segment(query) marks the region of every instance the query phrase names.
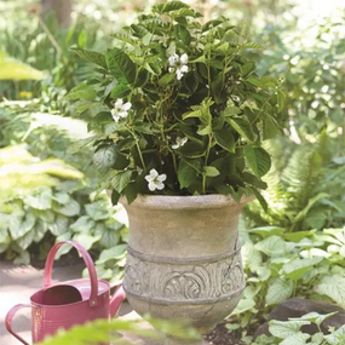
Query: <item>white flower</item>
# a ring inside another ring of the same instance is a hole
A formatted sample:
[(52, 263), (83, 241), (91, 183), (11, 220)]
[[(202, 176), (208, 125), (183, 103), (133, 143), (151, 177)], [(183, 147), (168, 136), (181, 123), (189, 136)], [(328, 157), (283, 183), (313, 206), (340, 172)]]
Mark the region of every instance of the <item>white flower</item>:
[(131, 109), (132, 105), (130, 102), (123, 103), (123, 99), (117, 99), (114, 105), (113, 109), (111, 109), (111, 114), (115, 122), (117, 122), (122, 118), (126, 118), (128, 115), (128, 111)]
[(186, 64), (188, 63), (188, 55), (185, 53), (181, 55), (180, 58), (180, 63), (185, 65)]
[(167, 176), (166, 174), (159, 174), (156, 169), (151, 169), (149, 174), (145, 176), (145, 179), (148, 183), (148, 187), (150, 191), (160, 190), (164, 189), (165, 186), (163, 182), (166, 180)]
[(175, 52), (174, 54), (169, 57), (168, 60), (170, 66), (174, 66), (178, 63), (180, 58), (179, 57)]
[(177, 137), (176, 140), (175, 144), (172, 145), (172, 149), (177, 149), (185, 145), (185, 144), (188, 140), (188, 138), (186, 137), (180, 138), (182, 137)]
[(168, 71), (171, 73), (176, 72), (176, 74), (177, 80), (181, 80), (185, 73), (186, 73), (190, 70), (189, 69), (187, 65), (188, 61), (188, 56), (185, 52), (180, 56), (175, 53), (168, 58), (169, 66)]
[(182, 66), (177, 68), (176, 70), (177, 80), (181, 80), (184, 74), (188, 72), (189, 69), (187, 65), (182, 65)]

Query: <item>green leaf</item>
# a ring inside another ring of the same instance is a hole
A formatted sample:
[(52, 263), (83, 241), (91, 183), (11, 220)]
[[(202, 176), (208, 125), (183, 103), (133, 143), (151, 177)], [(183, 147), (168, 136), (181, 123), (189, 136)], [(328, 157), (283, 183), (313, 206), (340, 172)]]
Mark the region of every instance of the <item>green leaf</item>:
[(180, 186), (181, 189), (186, 188), (187, 188), (197, 179), (198, 173), (194, 166), (193, 168), (193, 163), (187, 163), (186, 161), (182, 160), (181, 161), (178, 168), (177, 175)]
[(278, 338), (283, 339), (293, 336), (300, 333), (300, 330), (302, 326), (306, 325), (310, 325), (310, 321), (303, 320), (289, 321), (281, 321), (273, 320), (269, 322), (269, 330), (272, 335)]
[(88, 233), (92, 230), (94, 229), (96, 223), (88, 216), (86, 215), (82, 215), (84, 216), (79, 217), (74, 223), (70, 225), (70, 230), (74, 232), (80, 233), (85, 232), (83, 233)]
[(166, 13), (179, 10), (182, 9), (189, 9), (189, 6), (186, 4), (180, 1), (170, 1), (154, 6), (153, 11), (155, 11), (159, 13)]
[(210, 177), (215, 177), (220, 175), (220, 174), (219, 170), (215, 167), (211, 166), (205, 166), (204, 169), (205, 176)]
[(329, 345), (338, 345), (345, 344), (345, 325), (343, 325), (343, 326), (332, 332), (331, 334), (324, 336), (325, 340), (327, 341)]
[(320, 263), (323, 259), (324, 258), (317, 257), (313, 257), (315, 258), (295, 259), (291, 261), (290, 261), (283, 266), (282, 271), (286, 274), (289, 279), (293, 280), (297, 280), (303, 277), (303, 275), (309, 271), (310, 271), (311, 267)]
[(75, 241), (79, 243), (87, 250), (91, 249), (95, 243), (99, 241), (101, 237), (101, 235), (92, 235), (81, 233), (79, 233), (73, 237), (73, 241)]
[(78, 202), (72, 199), (69, 203), (60, 207), (59, 207), (56, 209), (59, 213), (68, 217), (79, 215), (80, 210), (80, 206)]
[(53, 235), (56, 236), (62, 235), (64, 233), (68, 231), (68, 226), (69, 222), (67, 217), (59, 215), (57, 215), (53, 223), (48, 225), (48, 228)]
[(129, 57), (129, 56), (120, 49), (114, 48), (106, 52), (106, 59), (107, 65), (110, 71), (114, 77), (118, 79), (119, 82), (125, 80), (130, 84), (132, 84), (135, 82), (137, 73), (137, 68), (135, 64)]
[(278, 304), (284, 301), (289, 298), (292, 294), (293, 293), (294, 285), (292, 281), (288, 280), (284, 280), (280, 278), (277, 278), (269, 285), (265, 300), (267, 305), (271, 305)]
[(130, 170), (126, 170), (124, 171), (120, 171), (116, 173), (116, 174), (112, 179), (112, 184), (113, 188), (119, 193), (123, 193), (122, 192), (127, 186), (131, 181), (132, 175), (132, 171)]
[(279, 345), (306, 345), (311, 344), (308, 342), (307, 344), (307, 340), (310, 339), (311, 335), (305, 333), (299, 332), (298, 333), (291, 335), (282, 341)]
[(101, 201), (93, 202), (95, 203), (85, 205), (85, 210), (88, 215), (95, 221), (108, 219), (110, 215), (110, 213), (107, 207), (107, 206), (103, 200), (99, 200)]
[(44, 78), (44, 73), (38, 70), (33, 68), (30, 66), (12, 58), (4, 56), (0, 51), (0, 80), (40, 80)]
[(285, 241), (280, 238), (282, 237), (277, 236), (273, 236), (267, 237), (267, 238), (257, 243), (256, 242), (255, 248), (269, 256), (276, 257), (282, 256), (286, 254), (288, 251), (288, 247)]
[(95, 99), (96, 95), (96, 92), (94, 88), (90, 85), (84, 83), (79, 85), (78, 85), (71, 90), (66, 96), (66, 99), (71, 101), (78, 100), (82, 99), (91, 101)]
[(33, 208), (41, 210), (46, 210), (51, 208), (52, 206), (52, 193), (50, 189), (46, 189), (48, 190), (45, 190), (41, 193), (37, 195), (29, 195), (24, 198), (24, 200), (25, 204)]
[(110, 260), (115, 260), (121, 258), (125, 254), (127, 247), (127, 245), (123, 244), (122, 245), (118, 245), (108, 249), (102, 251), (102, 252), (98, 260), (97, 259), (97, 264), (103, 264)]
[(250, 123), (244, 118), (236, 118), (232, 117), (234, 118), (228, 118), (227, 121), (240, 135), (240, 136), (244, 138), (250, 142), (252, 142), (256, 140), (256, 136), (251, 127)]
[(345, 277), (340, 275), (325, 275), (320, 281), (314, 288), (314, 289), (318, 294), (327, 296), (343, 308), (345, 308)]
[(81, 58), (85, 60), (96, 64), (104, 68), (108, 67), (107, 66), (106, 61), (104, 55), (98, 52), (84, 49), (80, 48), (72, 48), (72, 51)]
[(253, 310), (254, 307), (255, 309), (255, 302), (253, 298), (242, 298), (236, 307), (236, 308), (233, 313), (234, 315), (238, 315), (243, 313), (249, 310)]
[(268, 76), (260, 77), (251, 76), (251, 77), (247, 79), (248, 80), (246, 81), (255, 86), (263, 88), (270, 88), (276, 86), (277, 82), (276, 79), (273, 78)]
[(255, 147), (248, 145), (244, 147), (244, 154), (247, 164), (251, 170), (252, 170), (255, 175), (260, 177), (264, 175), (270, 170), (271, 164), (271, 160), (270, 156), (263, 148), (259, 147)]
[(217, 144), (229, 152), (234, 153), (235, 151), (235, 139), (234, 141), (233, 133), (231, 129), (227, 127), (225, 127), (219, 130), (215, 130), (214, 133)]

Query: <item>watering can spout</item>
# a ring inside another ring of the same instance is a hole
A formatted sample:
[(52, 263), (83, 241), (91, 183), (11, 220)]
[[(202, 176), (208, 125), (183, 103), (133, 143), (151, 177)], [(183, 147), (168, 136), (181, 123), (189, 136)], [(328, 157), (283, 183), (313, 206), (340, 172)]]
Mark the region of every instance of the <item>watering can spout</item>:
[(126, 296), (125, 292), (122, 286), (120, 286), (116, 291), (112, 297), (110, 301), (110, 313), (111, 317), (114, 317), (117, 313), (120, 307), (122, 302), (125, 300)]

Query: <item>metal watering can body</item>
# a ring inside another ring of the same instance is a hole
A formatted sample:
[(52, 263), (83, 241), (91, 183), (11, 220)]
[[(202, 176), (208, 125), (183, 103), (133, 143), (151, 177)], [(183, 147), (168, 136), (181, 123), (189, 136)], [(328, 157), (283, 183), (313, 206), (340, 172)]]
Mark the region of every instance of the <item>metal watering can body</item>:
[[(71, 241), (57, 243), (50, 251), (46, 261), (44, 272), (44, 287), (33, 294), (30, 299), (32, 304), (20, 304), (13, 307), (6, 316), (5, 324), (8, 331), (25, 345), (29, 345), (24, 339), (15, 333), (12, 327), (12, 320), (18, 310), (24, 308), (31, 308), (32, 320), (32, 339), (33, 343), (37, 343), (43, 340), (48, 336), (55, 334), (60, 329), (68, 329), (75, 325), (79, 325), (97, 319), (109, 319), (116, 314), (119, 309), (122, 302), (125, 298), (125, 294), (123, 288), (119, 287), (113, 296), (110, 296), (110, 288), (109, 283), (103, 280), (97, 280), (97, 274), (92, 259), (87, 251), (78, 243)], [(69, 281), (62, 283), (52, 284), (52, 271), (54, 259), (57, 252), (63, 244), (69, 244), (76, 248), (83, 258), (89, 273), (89, 279), (82, 279)]]

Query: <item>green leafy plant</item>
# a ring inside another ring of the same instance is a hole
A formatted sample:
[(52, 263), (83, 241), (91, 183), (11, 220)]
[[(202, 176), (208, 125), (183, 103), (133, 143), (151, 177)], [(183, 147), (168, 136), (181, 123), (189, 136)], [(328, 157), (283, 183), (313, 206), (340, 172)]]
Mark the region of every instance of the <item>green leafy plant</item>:
[(237, 322), (240, 328), (254, 327), (263, 322), (272, 307), (292, 297), (299, 297), (313, 299), (327, 300), (337, 304), (341, 307), (345, 307), (344, 278), (344, 254), (345, 228), (287, 232), (284, 228), (276, 226), (263, 226), (248, 230), (242, 229), (241, 233), (243, 245), (243, 255), (245, 271), (247, 278), (247, 286), (244, 291), (243, 297), (238, 305), (231, 318), (235, 325), (230, 323), (229, 328), (235, 327)]
[[(287, 321), (281, 321), (273, 320), (269, 322), (269, 332), (272, 336), (271, 337), (263, 336), (258, 337), (251, 345), (306, 345), (341, 345), (345, 340), (345, 325), (337, 330), (331, 329), (329, 334), (324, 334), (319, 326), (328, 318), (335, 314), (333, 313), (322, 315), (315, 312), (310, 313), (306, 314), (299, 318), (291, 318)], [(303, 332), (303, 326), (315, 325), (319, 331), (311, 335), (307, 333)]]
[(137, 23), (123, 29), (120, 33), (115, 35), (116, 45), (104, 54), (83, 49), (74, 50), (80, 57), (96, 64), (99, 76), (74, 88), (67, 97), (72, 103), (71, 112), (78, 114), (88, 121), (89, 128), (97, 133), (94, 139), (95, 153), (94, 162), (100, 171), (105, 171), (102, 187), (114, 189), (114, 202), (123, 194), (130, 201), (134, 200), (138, 193), (152, 193), (186, 195), (214, 193), (230, 194), (237, 200), (244, 194), (255, 194), (263, 202), (258, 190), (267, 187), (261, 178), (270, 168), (270, 156), (261, 145), (262, 141), (275, 135), (281, 130), (283, 119), (279, 114), (284, 105), (284, 97), (277, 80), (267, 76), (259, 77), (255, 71), (255, 64), (249, 57), (248, 51), (255, 47), (241, 36), (233, 25), (225, 18), (201, 24), (200, 15), (182, 2), (172, 1), (152, 8), (152, 14), (140, 16)]

